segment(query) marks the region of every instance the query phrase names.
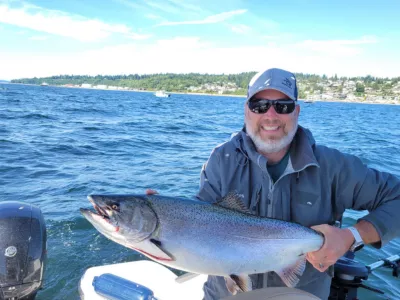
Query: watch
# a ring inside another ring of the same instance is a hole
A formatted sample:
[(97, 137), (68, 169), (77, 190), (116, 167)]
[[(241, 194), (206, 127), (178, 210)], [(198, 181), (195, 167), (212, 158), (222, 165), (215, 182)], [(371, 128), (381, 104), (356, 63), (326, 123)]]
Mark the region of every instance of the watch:
[(359, 250), (364, 247), (364, 243), (358, 231), (355, 227), (347, 227), (347, 229), (351, 232), (353, 236), (355, 241), (354, 242), (351, 246), (350, 249), (350, 251), (354, 252)]

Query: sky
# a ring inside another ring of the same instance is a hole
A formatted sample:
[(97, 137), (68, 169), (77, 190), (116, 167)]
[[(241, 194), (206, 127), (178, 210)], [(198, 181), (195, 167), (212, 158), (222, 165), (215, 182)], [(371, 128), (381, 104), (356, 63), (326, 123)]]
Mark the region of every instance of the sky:
[(188, 73), (229, 74), (260, 70), (271, 67), (283, 68), (290, 71), (322, 75), (400, 77), (400, 0), (369, 1), (345, 0), (326, 1), (322, 0), (228, 0), (59, 0), (55, 1), (43, 0), (20, 1), (16, 0), (0, 0), (0, 80), (61, 75), (112, 75), (168, 73)]

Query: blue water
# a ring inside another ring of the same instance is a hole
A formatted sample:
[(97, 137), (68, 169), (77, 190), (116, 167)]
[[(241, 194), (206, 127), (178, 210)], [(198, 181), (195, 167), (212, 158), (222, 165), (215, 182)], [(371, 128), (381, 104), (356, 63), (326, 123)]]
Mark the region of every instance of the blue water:
[[(92, 90), (3, 84), (0, 93), (0, 201), (12, 200), (25, 201), (39, 206), (44, 214), (48, 231), (48, 262), (45, 274), (45, 286), (36, 299), (78, 299), (78, 282), (87, 267), (98, 265), (130, 261), (143, 258), (135, 252), (108, 240), (97, 232), (79, 213), (79, 207), (90, 207), (86, 197), (89, 193), (144, 193), (146, 188), (153, 188), (166, 195), (192, 197), (197, 191), (201, 166), (207, 159), (213, 147), (229, 139), (232, 132), (240, 130), (243, 124), (243, 108), (244, 98), (172, 94), (171, 98), (157, 98), (150, 93)], [(301, 104), (300, 124), (311, 129), (318, 143), (327, 145), (358, 156), (371, 167), (390, 172), (400, 177), (400, 128), (399, 124), (400, 106), (317, 102), (313, 104)], [(400, 279), (393, 279), (390, 270), (380, 269), (370, 277), (368, 284), (385, 290), (386, 295), (380, 299), (400, 299)], [(384, 257), (400, 253), (400, 241), (396, 239), (379, 251), (368, 246), (358, 255), (358, 259), (367, 264)], [(344, 223), (350, 225), (365, 212), (348, 211)], [(376, 299), (379, 295), (363, 291), (360, 299)]]

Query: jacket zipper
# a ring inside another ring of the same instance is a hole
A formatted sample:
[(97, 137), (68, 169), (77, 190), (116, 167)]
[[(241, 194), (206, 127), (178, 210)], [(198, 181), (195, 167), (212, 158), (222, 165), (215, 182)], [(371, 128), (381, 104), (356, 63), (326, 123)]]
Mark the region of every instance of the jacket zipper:
[[(296, 180), (296, 184), (298, 182), (299, 174), (302, 171), (306, 168), (310, 166), (319, 166), (315, 164), (308, 164), (301, 169), (297, 171), (293, 171), (285, 173), (285, 171), (278, 179), (274, 184), (269, 174), (268, 173), (269, 182), (270, 180), (268, 195), (268, 196), (267, 217), (272, 218), (272, 214), (273, 194), (274, 188), (281, 178), (290, 174), (298, 173)], [(262, 279), (262, 286), (257, 287), (259, 288), (268, 287), (268, 281), (269, 271), (268, 273), (260, 274), (262, 276), (261, 281)]]

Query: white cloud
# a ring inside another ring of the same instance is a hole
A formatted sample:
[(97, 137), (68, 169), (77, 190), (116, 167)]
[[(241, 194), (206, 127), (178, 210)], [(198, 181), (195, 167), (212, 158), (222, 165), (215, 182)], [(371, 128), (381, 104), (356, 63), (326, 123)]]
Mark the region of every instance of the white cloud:
[(172, 21), (164, 22), (163, 22), (157, 25), (158, 26), (166, 26), (187, 25), (206, 24), (210, 24), (219, 23), (231, 18), (236, 15), (240, 15), (245, 13), (248, 11), (245, 9), (239, 9), (241, 10), (237, 10), (226, 12), (221, 13), (214, 15), (209, 16), (204, 19), (200, 20), (184, 21), (170, 22)]
[(168, 13), (178, 14), (182, 13), (182, 10), (178, 7), (174, 5), (169, 4), (164, 2), (161, 2), (149, 1), (148, 0), (144, 2), (151, 7), (162, 11)]
[[(4, 23), (38, 31), (71, 38), (86, 42), (96, 41), (106, 38), (112, 34), (117, 33), (137, 38), (141, 35), (132, 32), (130, 28), (124, 25), (118, 24), (108, 24), (96, 19), (90, 19), (77, 15), (68, 14), (60, 11), (44, 9), (36, 6), (26, 4), (20, 8), (14, 8), (4, 5), (0, 5), (0, 23)], [(143, 35), (142, 38), (146, 38), (149, 36)]]
[(43, 41), (48, 39), (48, 37), (44, 36), (33, 36), (29, 38), (30, 40)]
[(237, 24), (235, 25), (231, 25), (231, 29), (232, 31), (240, 34), (244, 34), (249, 32), (251, 28), (249, 26), (241, 24)]
[(264, 39), (269, 40), (273, 40), (278, 38), (278, 36), (274, 35), (265, 35), (261, 37)]
[(168, 0), (156, 1), (142, 0), (141, 3), (137, 1), (135, 2), (127, 0), (113, 0), (115, 1), (135, 9), (135, 10), (139, 9), (143, 11), (151, 9), (153, 12), (155, 8), (156, 9), (165, 13), (179, 14), (187, 14), (188, 11), (193, 12), (200, 12), (203, 10), (197, 5), (187, 3), (180, 0)]
[(150, 14), (145, 14), (145, 17), (152, 20), (159, 20), (163, 18), (159, 16), (154, 14), (148, 13)]
[[(189, 4), (191, 3), (184, 2), (181, 0), (167, 0), (171, 3), (176, 6), (178, 6), (182, 8), (187, 11), (189, 10), (190, 11), (200, 12), (204, 10), (198, 6), (200, 5)], [(182, 14), (182, 9), (181, 12)]]
[(212, 47), (212, 44), (208, 42), (203, 41), (198, 37), (176, 37), (172, 39), (166, 39), (158, 40), (156, 46), (154, 47), (160, 47), (165, 51), (178, 51), (182, 52), (191, 51), (195, 51), (199, 49), (205, 49), (209, 47)]
[[(269, 67), (280, 67), (296, 72), (311, 73), (344, 76), (360, 76), (369, 74), (374, 76), (389, 77), (397, 76), (400, 68), (400, 61), (392, 57), (383, 57), (368, 59), (363, 56), (352, 56), (345, 53), (340, 56), (327, 52), (321, 52), (317, 54), (306, 49), (302, 49), (292, 44), (270, 44), (262, 46), (219, 47), (204, 41), (197, 37), (177, 37), (169, 40), (160, 40), (153, 44), (139, 45), (134, 43), (121, 45), (79, 53), (57, 53), (42, 55), (34, 53), (5, 53), (0, 48), (0, 78), (7, 79), (26, 77), (38, 77), (62, 74), (129, 74), (133, 73), (146, 74), (163, 72), (184, 73), (196, 72), (203, 73), (236, 73), (246, 71), (257, 71)], [(357, 43), (364, 43), (368, 41), (361, 39)]]
[(140, 34), (134, 33), (130, 33), (125, 36), (129, 37), (130, 39), (137, 40), (144, 40), (149, 38), (152, 36), (149, 34)]
[(354, 56), (362, 52), (362, 48), (357, 46), (368, 44), (373, 44), (377, 43), (377, 38), (373, 36), (364, 36), (359, 39), (353, 40), (306, 40), (302, 42), (297, 44), (298, 47), (306, 50), (323, 53), (328, 53), (335, 56), (340, 55), (350, 56)]

